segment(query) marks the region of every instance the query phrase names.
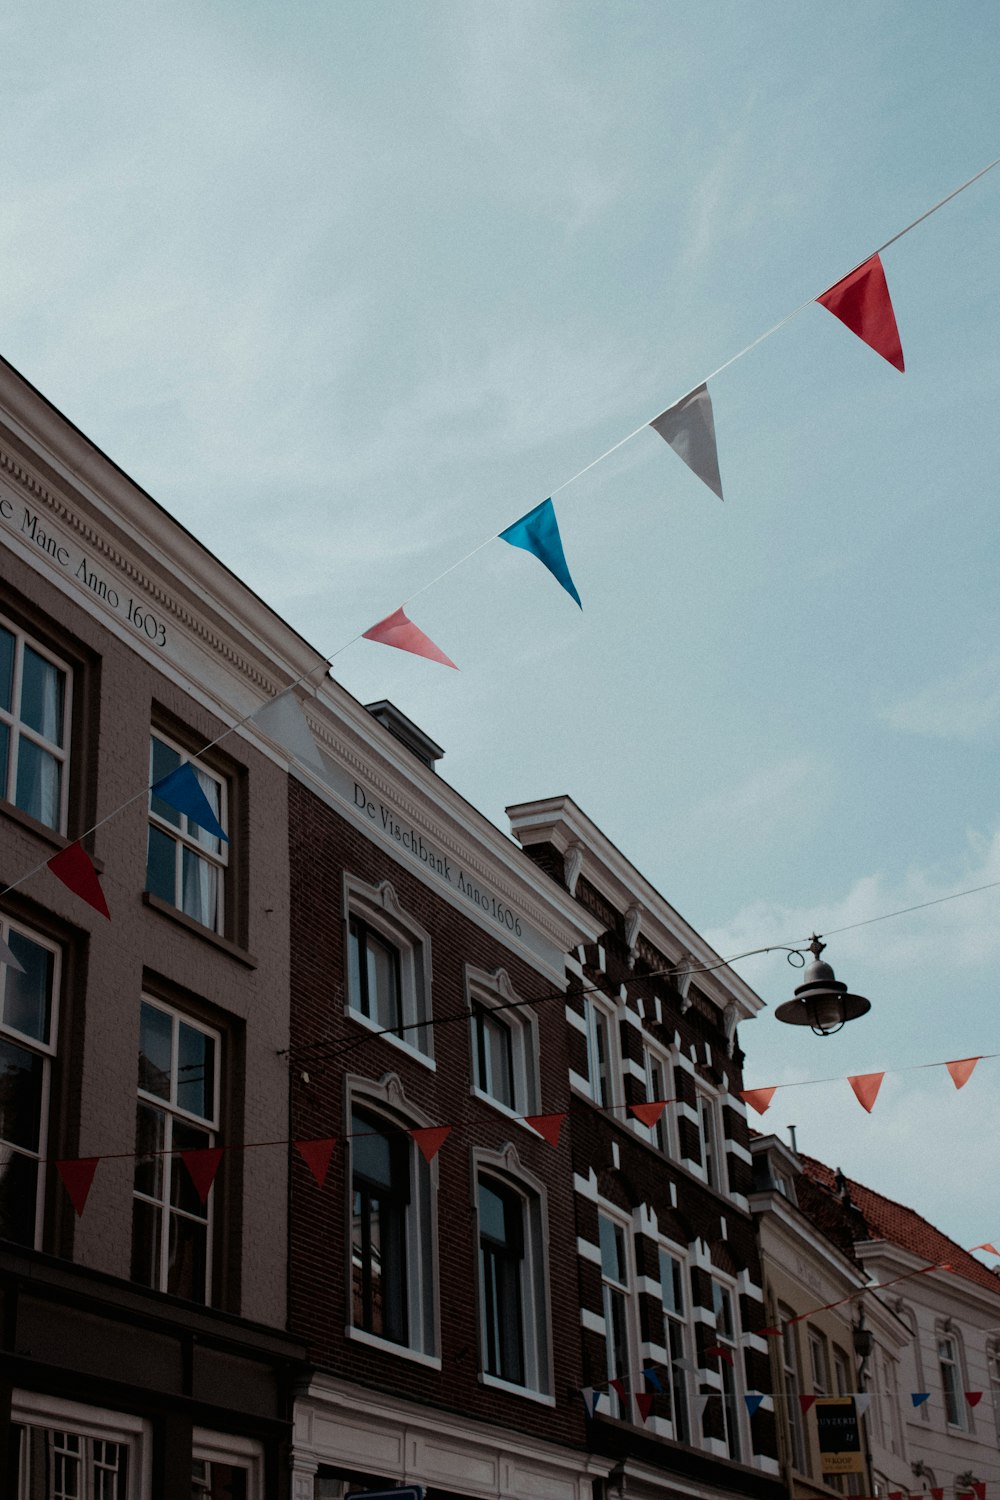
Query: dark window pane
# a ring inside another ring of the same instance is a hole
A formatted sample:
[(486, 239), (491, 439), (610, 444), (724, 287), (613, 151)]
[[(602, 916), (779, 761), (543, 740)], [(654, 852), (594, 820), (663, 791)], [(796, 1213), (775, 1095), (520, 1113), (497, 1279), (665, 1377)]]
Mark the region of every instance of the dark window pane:
[(131, 1279), (145, 1286), (158, 1287), (160, 1276), (160, 1228), (162, 1211), (138, 1199), (133, 1203), (133, 1218)]
[(178, 1039), (178, 1057), (177, 1102), (180, 1108), (206, 1119), (214, 1118), (214, 1066), (215, 1048), (213, 1038), (180, 1021)]
[(166, 1290), (174, 1295), (198, 1302), (205, 1302), (207, 1253), (207, 1226), (172, 1212), (169, 1227), (169, 1260)]
[(148, 835), (146, 886), (148, 891), (171, 905), (176, 905), (176, 882), (177, 842), (162, 830), (149, 826)]
[[(179, 766), (181, 758), (178, 752), (153, 735), (151, 739), (151, 763), (150, 778), (151, 784), (163, 779)], [(151, 798), (151, 810), (160, 818), (176, 827), (180, 827), (181, 814), (174, 808), (152, 793)]]
[(8, 800), (9, 755), (10, 751), (10, 729), (6, 723), (0, 721), (0, 797)]
[(19, 932), (9, 931), (8, 945), (25, 972), (19, 972), (8, 966), (6, 972), (3, 1013), (3, 1021), (9, 1027), (42, 1042), (49, 1041), (51, 996), (54, 959), (50, 951)]
[(162, 1153), (164, 1142), (165, 1117), (162, 1111), (152, 1106), (139, 1102), (137, 1110), (136, 1156), (134, 1171), (134, 1190), (162, 1201), (163, 1195), (163, 1174), (164, 1160)]
[(172, 1020), (171, 1015), (143, 1001), (141, 1008), (138, 1083), (141, 1090), (166, 1100), (170, 1100), (171, 1084), (171, 1052)]
[(15, 805), (48, 827), (58, 827), (60, 816), (61, 765), (53, 755), (22, 735), (19, 740)]
[(349, 951), (348, 955), (349, 969), (349, 994), (351, 1007), (370, 1017), (370, 1010), (366, 988), (363, 982), (363, 973), (360, 956), (362, 943), (362, 936), (356, 923), (352, 920), (349, 931)]
[(42, 1058), (8, 1041), (0, 1040), (0, 1139), (30, 1151), (39, 1150), (41, 1114), (41, 1096), (44, 1064)]
[(20, 717), (22, 722), (51, 743), (63, 747), (63, 717), (65, 674), (26, 644), (23, 655)]
[(13, 668), (15, 649), (15, 638), (11, 632), (0, 626), (0, 708), (10, 712), (12, 708), (12, 690)]
[[(175, 1207), (202, 1220), (207, 1219), (208, 1210), (207, 1205), (202, 1203), (187, 1167), (177, 1155), (171, 1157), (171, 1203)], [(211, 1146), (211, 1139), (208, 1133), (174, 1117), (171, 1145), (176, 1153), (182, 1150), (201, 1150)]]
[(38, 1162), (0, 1146), (0, 1238), (28, 1246), (34, 1244)]
[(370, 1183), (391, 1189), (393, 1185), (393, 1169), (391, 1145), (387, 1136), (378, 1132), (378, 1123), (356, 1113), (352, 1118), (352, 1139), (351, 1143), (352, 1169), (355, 1177), (362, 1177)]
[(602, 1271), (605, 1277), (623, 1284), (626, 1282), (626, 1272), (623, 1233), (619, 1225), (601, 1215), (599, 1219), (599, 1224)]

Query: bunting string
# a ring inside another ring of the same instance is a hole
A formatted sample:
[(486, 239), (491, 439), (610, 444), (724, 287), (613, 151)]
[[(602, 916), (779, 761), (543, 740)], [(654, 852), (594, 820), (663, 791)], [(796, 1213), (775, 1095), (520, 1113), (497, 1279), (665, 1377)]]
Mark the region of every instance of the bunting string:
[[(829, 308), (858, 335), (902, 369), (902, 358), (885, 345), (888, 328), (895, 337), (895, 321), (878, 256), (1000, 164), (998, 156), (899, 230), (826, 291), (804, 302), (727, 360), (658, 415), (643, 423), (550, 492), (559, 494), (649, 426), (660, 432), (694, 471), (721, 496), (708, 383), (780, 329), (815, 301)], [(404, 605), (436, 584), (494, 540), (501, 538), (535, 553), (579, 604), (580, 600), (567, 570), (551, 499), (502, 531), (494, 533), (408, 596), (394, 613), (355, 635), (275, 695), (273, 701), (308, 681), (319, 669), (325, 672), (337, 657), (364, 637), (383, 641), (450, 666), (455, 665), (404, 613)], [(96, 871), (81, 843), (151, 790), (147, 786), (96, 821), (57, 856), (57, 862), (43, 860), (1, 889), (0, 896), (16, 888), (47, 865), (72, 890), (104, 915), (110, 917)], [(696, 424), (685, 423), (679, 433), (670, 422), (670, 436), (663, 429), (663, 422), (702, 397)], [(237, 720), (198, 752), (204, 754), (254, 718), (266, 704)], [(546, 505), (552, 514), (546, 517), (546, 538), (532, 532), (530, 523)], [(69, 879), (65, 874), (66, 864), (74, 866)], [(858, 302), (858, 288), (864, 286), (865, 295)], [(844, 305), (845, 297), (853, 303), (849, 310)]]

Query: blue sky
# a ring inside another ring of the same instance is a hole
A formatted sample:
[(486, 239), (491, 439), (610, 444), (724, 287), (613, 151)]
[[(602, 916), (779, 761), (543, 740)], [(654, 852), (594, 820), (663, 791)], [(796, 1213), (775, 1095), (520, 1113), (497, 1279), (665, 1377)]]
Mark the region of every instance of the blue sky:
[[(995, 74), (1000, 15), (994, 4), (574, 3), (188, 4), (40, 4), (8, 6), (0, 23), (0, 350), (60, 408), (322, 651), (335, 651), (686, 391), (1000, 153)], [(557, 511), (583, 614), (528, 555), (494, 542), (413, 603), (411, 615), (463, 669), (457, 674), (362, 641), (337, 658), (336, 675), (362, 702), (389, 696), (448, 750), (441, 774), (502, 827), (505, 804), (568, 791), (681, 912), (726, 954), (844, 926), (1000, 877), (996, 760), (1000, 721), (996, 524), (1000, 167), (884, 255), (908, 369), (902, 377), (815, 306), (711, 383), (726, 499), (724, 506), (648, 431), (557, 496)], [(770, 1013), (742, 1029), (749, 1084), (770, 1084), (997, 1051), (998, 890), (831, 937), (827, 958), (874, 1003), (871, 1016), (828, 1042), (779, 1027)], [(869, 1120), (842, 1083), (778, 1094), (766, 1124), (797, 1123), (802, 1147), (916, 1207), (966, 1245), (1000, 1236), (1000, 1062), (984, 1062), (960, 1094), (941, 1069), (890, 1076)], [(795, 976), (775, 954), (742, 967), (770, 1004), (789, 997)]]

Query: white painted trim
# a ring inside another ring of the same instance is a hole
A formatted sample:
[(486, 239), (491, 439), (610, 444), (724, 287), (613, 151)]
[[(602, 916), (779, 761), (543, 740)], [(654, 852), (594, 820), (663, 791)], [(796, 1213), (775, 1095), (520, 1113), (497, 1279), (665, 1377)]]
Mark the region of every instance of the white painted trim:
[(436, 1370), (443, 1368), (440, 1356), (432, 1356), (404, 1345), (383, 1338), (349, 1324), (345, 1328), (345, 1337), (395, 1355), (402, 1359)]

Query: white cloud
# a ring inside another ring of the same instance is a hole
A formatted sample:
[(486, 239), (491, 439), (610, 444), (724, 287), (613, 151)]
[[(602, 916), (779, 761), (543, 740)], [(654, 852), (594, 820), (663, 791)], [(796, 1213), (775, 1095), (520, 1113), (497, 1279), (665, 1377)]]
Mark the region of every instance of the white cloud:
[(995, 740), (1000, 724), (1000, 655), (986, 660), (970, 664), (959, 671), (929, 683), (909, 698), (901, 699), (887, 707), (879, 717), (893, 727), (908, 733), (943, 739), (976, 742)]

